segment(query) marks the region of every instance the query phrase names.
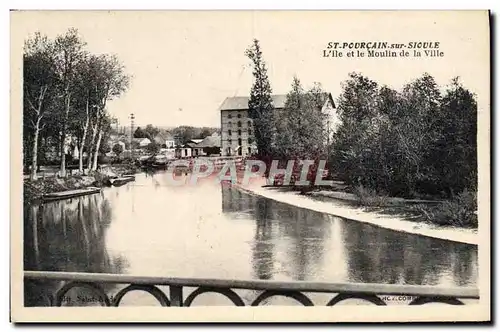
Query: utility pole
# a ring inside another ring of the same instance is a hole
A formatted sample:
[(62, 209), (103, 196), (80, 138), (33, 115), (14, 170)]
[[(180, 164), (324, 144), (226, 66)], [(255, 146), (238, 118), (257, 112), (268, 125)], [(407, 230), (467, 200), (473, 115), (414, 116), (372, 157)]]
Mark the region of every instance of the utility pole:
[(130, 116), (131, 123), (130, 126), (130, 142), (131, 158), (133, 163), (135, 163), (134, 154), (133, 139), (134, 127), (134, 123), (135, 117), (133, 113), (131, 113)]

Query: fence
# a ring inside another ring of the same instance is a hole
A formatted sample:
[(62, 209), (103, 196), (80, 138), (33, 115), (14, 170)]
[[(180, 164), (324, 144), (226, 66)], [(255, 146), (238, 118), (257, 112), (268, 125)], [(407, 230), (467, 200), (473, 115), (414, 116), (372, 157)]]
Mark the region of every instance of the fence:
[[(424, 286), (381, 284), (305, 282), (285, 282), (262, 280), (234, 280), (214, 279), (150, 277), (109, 274), (87, 273), (50, 272), (44, 271), (24, 271), (24, 280), (33, 280), (38, 282), (49, 281), (62, 281), (63, 283), (56, 293), (46, 296), (49, 306), (61, 306), (67, 293), (75, 287), (81, 287), (88, 288), (106, 306), (118, 306), (126, 294), (133, 291), (143, 291), (149, 293), (163, 306), (182, 306), (189, 307), (199, 295), (207, 293), (216, 293), (226, 296), (235, 306), (258, 306), (271, 297), (280, 296), (291, 298), (305, 306), (315, 306), (313, 302), (305, 293), (325, 293), (332, 294), (331, 300), (327, 302), (326, 306), (332, 306), (349, 299), (357, 299), (364, 300), (376, 305), (387, 305), (385, 299), (387, 295), (395, 295), (413, 297), (409, 305), (420, 305), (430, 303), (441, 303), (453, 305), (462, 305), (464, 299), (479, 299), (479, 291), (475, 288), (460, 287), (456, 288), (444, 288), (432, 286)], [(262, 292), (252, 302), (246, 303), (234, 290), (236, 289), (257, 290)], [(129, 284), (112, 296), (105, 294), (102, 284)], [(169, 297), (157, 286), (169, 286)], [(184, 290), (188, 287), (197, 288), (185, 297)]]

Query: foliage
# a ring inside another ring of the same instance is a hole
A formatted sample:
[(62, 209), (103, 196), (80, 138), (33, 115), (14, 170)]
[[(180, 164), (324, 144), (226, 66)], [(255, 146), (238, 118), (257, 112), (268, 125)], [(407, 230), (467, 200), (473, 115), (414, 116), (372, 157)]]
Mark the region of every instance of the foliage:
[(146, 146), (146, 151), (151, 154), (156, 155), (160, 150), (160, 145), (154, 141), (152, 142)]
[(134, 132), (133, 137), (136, 138), (147, 138), (147, 136), (144, 130), (139, 126), (138, 126)]
[(31, 167), (31, 178), (33, 181), (36, 177), (36, 170), (38, 166), (38, 152), (41, 148), (39, 141), (43, 135), (43, 131), (54, 112), (55, 101), (55, 92), (59, 83), (57, 73), (56, 63), (54, 55), (54, 43), (45, 36), (38, 33), (31, 39), (27, 40), (24, 46), (23, 65), (23, 72), (24, 76), (23, 85), (23, 147), (24, 165), (26, 169), (29, 163)]
[[(129, 86), (129, 76), (125, 74), (125, 69), (116, 56), (107, 54), (93, 55), (86, 50), (86, 44), (76, 29), (70, 29), (52, 40), (39, 33), (27, 39), (24, 46), (23, 65), (24, 106), (23, 111), (23, 142), (25, 167), (29, 165), (34, 171), (40, 162), (59, 159), (61, 168), (60, 175), (65, 175), (67, 148), (78, 147), (78, 151), (87, 153), (88, 170), (97, 168), (98, 154), (111, 150), (105, 143), (111, 129), (106, 106), (108, 101), (121, 96)], [(79, 167), (83, 172), (83, 154), (79, 153)], [(35, 171), (31, 179), (36, 177)]]
[(415, 197), (422, 195), (430, 195), (448, 197), (465, 189), (475, 190), (477, 185), (476, 146), (476, 126), (477, 106), (474, 95), (461, 85), (457, 79), (453, 80), (451, 85), (442, 96), (432, 76), (426, 74), (408, 84), (399, 92), (384, 86), (380, 87), (377, 83), (359, 74), (351, 73), (348, 81), (343, 83), (343, 91), (338, 101), (337, 109), (342, 123), (335, 134), (330, 157), (331, 171), (348, 184), (354, 186), (358, 185), (394, 196)]
[(382, 207), (386, 206), (388, 203), (388, 196), (379, 194), (375, 190), (359, 185), (353, 188), (353, 193), (356, 197), (358, 202), (361, 206)]
[(324, 150), (325, 134), (324, 122), (325, 118), (321, 110), (324, 102), (325, 95), (318, 84), (309, 91), (305, 92), (302, 87), (298, 78), (295, 76), (292, 85), (292, 89), (287, 96), (284, 109), (275, 111), (276, 141), (274, 155), (284, 160), (291, 158), (311, 159), (322, 155)]
[(422, 208), (421, 211), (429, 222), (440, 225), (448, 225), (462, 227), (478, 228), (477, 203), (477, 196), (476, 192), (465, 190), (451, 199), (452, 200), (445, 201), (436, 207), (428, 208)]
[(122, 145), (120, 144), (115, 144), (112, 149), (113, 153), (115, 153), (118, 158), (123, 151), (124, 150)]
[(274, 123), (274, 108), (271, 95), (272, 91), (268, 78), (266, 65), (262, 58), (262, 53), (258, 39), (254, 39), (253, 44), (245, 51), (245, 55), (253, 62), (253, 71), (254, 81), (252, 86), (248, 105), (249, 111), (249, 117), (253, 119), (257, 149), (259, 154), (263, 156), (271, 155), (273, 151), (275, 130)]
[(176, 139), (176, 144), (186, 144), (189, 140), (198, 138), (201, 139), (205, 138), (211, 135), (217, 131), (217, 128), (207, 127), (180, 126), (173, 129), (171, 133)]

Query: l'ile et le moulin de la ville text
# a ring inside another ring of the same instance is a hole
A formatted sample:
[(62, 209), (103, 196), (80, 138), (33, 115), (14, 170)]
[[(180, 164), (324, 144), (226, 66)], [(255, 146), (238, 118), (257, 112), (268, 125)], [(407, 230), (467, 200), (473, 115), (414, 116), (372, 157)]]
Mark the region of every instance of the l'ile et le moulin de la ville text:
[(444, 52), (440, 48), (440, 42), (434, 41), (413, 41), (406, 43), (392, 43), (383, 41), (361, 42), (342, 42), (332, 41), (327, 43), (326, 47), (323, 51), (322, 56), (326, 58), (385, 58), (389, 57), (414, 58), (435, 58), (444, 57)]

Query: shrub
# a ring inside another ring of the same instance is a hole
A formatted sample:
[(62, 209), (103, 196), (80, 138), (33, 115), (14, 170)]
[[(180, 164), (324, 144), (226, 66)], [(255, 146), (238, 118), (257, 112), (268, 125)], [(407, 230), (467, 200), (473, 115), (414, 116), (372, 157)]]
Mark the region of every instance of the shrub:
[(388, 196), (384, 195), (381, 195), (374, 190), (363, 186), (364, 185), (358, 185), (353, 188), (353, 193), (356, 197), (358, 201), (358, 204), (364, 206), (379, 207), (388, 206)]
[(455, 196), (450, 200), (444, 202), (433, 208), (422, 209), (422, 211), (428, 221), (435, 224), (442, 225), (447, 225), (473, 228), (477, 228), (478, 224), (477, 211), (477, 194), (476, 192), (464, 190), (463, 192)]

